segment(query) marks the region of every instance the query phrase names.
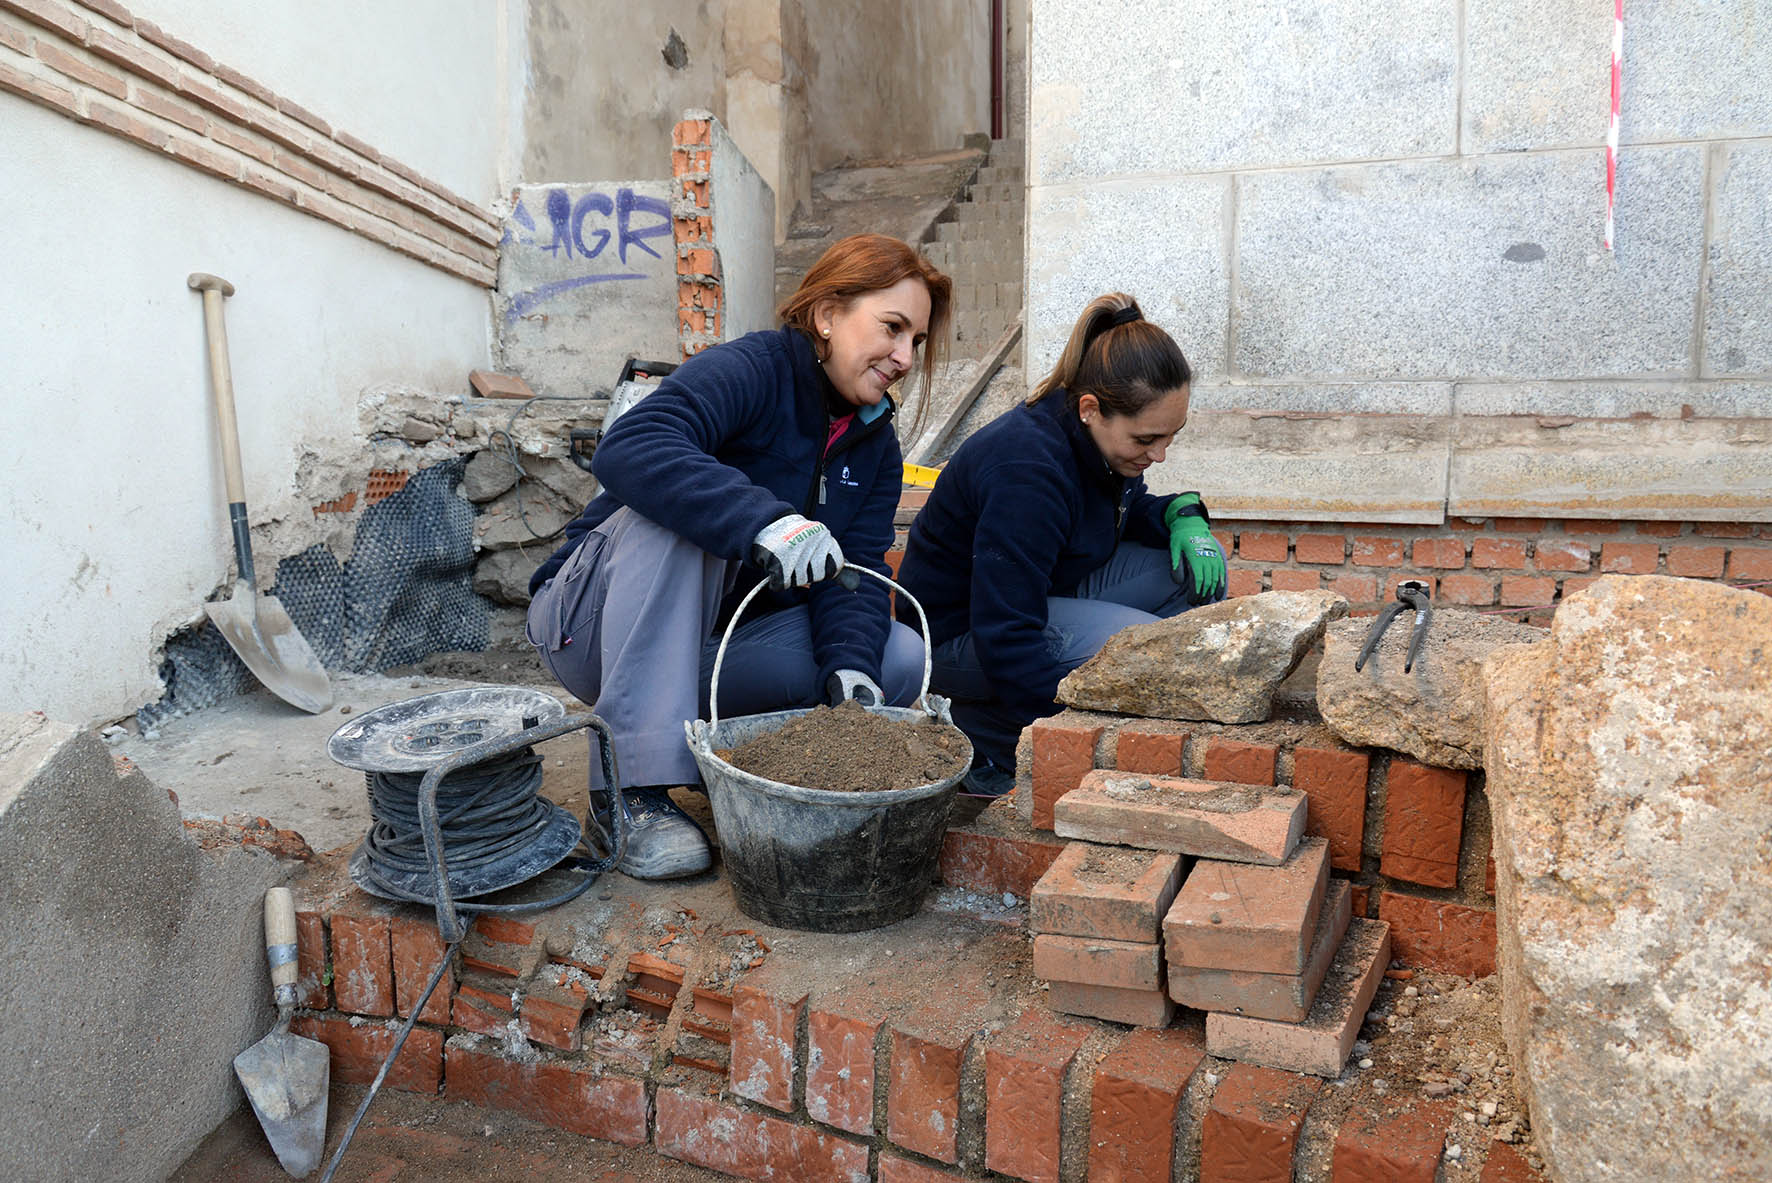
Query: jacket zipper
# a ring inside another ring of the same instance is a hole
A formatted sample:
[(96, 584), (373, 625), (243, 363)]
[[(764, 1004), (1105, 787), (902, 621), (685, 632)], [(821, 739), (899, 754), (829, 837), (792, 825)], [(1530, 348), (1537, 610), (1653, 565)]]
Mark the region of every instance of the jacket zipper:
[[(807, 497), (806, 505), (802, 517), (815, 518), (817, 507), (827, 503), (826, 464), (831, 457), (842, 453), (869, 436), (891, 417), (882, 415), (871, 422), (850, 430), (828, 451), (821, 449)], [(833, 420), (827, 411), (826, 418), (826, 435), (828, 439), (830, 425)]]

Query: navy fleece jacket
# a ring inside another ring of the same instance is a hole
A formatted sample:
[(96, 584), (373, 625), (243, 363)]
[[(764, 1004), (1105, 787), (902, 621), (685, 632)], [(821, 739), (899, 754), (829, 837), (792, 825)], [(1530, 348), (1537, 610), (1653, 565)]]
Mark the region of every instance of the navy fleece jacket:
[[(999, 697), (1008, 705), (1037, 714), (1050, 710), (1062, 672), (1048, 654), (1042, 633), (1047, 623), (1047, 597), (1072, 597), (1085, 577), (1107, 563), (1122, 538), (1154, 547), (1167, 547), (1170, 536), (1161, 519), (1172, 496), (1147, 494), (1143, 478), (1126, 479), (1113, 473), (1069, 404), (1066, 392), (1058, 388), (1034, 405), (1019, 405), (969, 437), (945, 467), (911, 529), (898, 580), (924, 604), (937, 645), (971, 631), (982, 667)], [(900, 618), (915, 626), (914, 611), (901, 601)]]
[[(566, 541), (531, 577), (532, 593), (552, 577), (584, 535), (624, 505), (719, 557), (745, 563), (726, 611), (764, 576), (750, 561), (751, 544), (764, 526), (793, 512), (824, 523), (835, 535), (847, 561), (887, 574), (883, 555), (893, 539), (893, 520), (902, 480), (902, 460), (889, 401), (858, 410), (856, 419), (825, 453), (833, 400), (840, 403), (804, 333), (784, 326), (718, 345), (688, 360), (612, 426), (593, 456), (593, 471), (604, 489), (566, 529)], [(763, 593), (752, 612), (809, 603), (819, 686), (839, 669), (855, 669), (878, 681), (882, 653), (890, 621), (887, 590), (866, 577), (853, 593), (832, 579), (783, 593)]]

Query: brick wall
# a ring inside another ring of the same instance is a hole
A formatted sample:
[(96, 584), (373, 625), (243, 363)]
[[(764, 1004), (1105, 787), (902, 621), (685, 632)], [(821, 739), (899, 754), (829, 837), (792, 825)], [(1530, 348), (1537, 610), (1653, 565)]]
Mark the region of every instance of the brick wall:
[(438, 269), (489, 288), (495, 285), (499, 222), (488, 211), (157, 26), (113, 0), (0, 0), (0, 88), (45, 108), (364, 237)]
[(672, 213), (678, 284), (678, 335), (684, 360), (723, 339), (723, 287), (713, 236), (712, 155), (712, 120), (691, 118), (678, 122), (673, 129), (672, 176)]

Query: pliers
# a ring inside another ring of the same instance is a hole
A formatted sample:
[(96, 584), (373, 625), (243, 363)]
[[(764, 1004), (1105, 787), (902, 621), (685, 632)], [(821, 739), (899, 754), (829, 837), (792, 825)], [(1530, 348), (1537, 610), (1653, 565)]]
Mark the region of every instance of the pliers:
[(1404, 673), (1411, 672), (1413, 664), (1418, 655), (1432, 615), (1429, 585), (1419, 580), (1403, 580), (1396, 589), (1396, 601), (1385, 608), (1375, 621), (1355, 662), (1356, 672), (1360, 671), (1377, 646), (1382, 635), (1394, 618), (1405, 608), (1414, 609), (1416, 617), (1404, 667)]

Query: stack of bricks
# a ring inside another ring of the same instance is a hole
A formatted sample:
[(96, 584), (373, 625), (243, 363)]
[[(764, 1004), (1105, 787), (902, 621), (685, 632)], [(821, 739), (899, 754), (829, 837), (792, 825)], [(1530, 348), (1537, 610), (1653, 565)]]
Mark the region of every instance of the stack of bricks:
[(1161, 923), (1180, 885), (1184, 861), (1179, 854), (1071, 842), (1036, 885), (1030, 897), (1029, 926), (1033, 934), (1033, 970), (1049, 983), (1048, 1002), (1054, 1010), (1142, 1026), (1167, 1026), (1174, 1017), (1174, 1006), (1164, 988)]

